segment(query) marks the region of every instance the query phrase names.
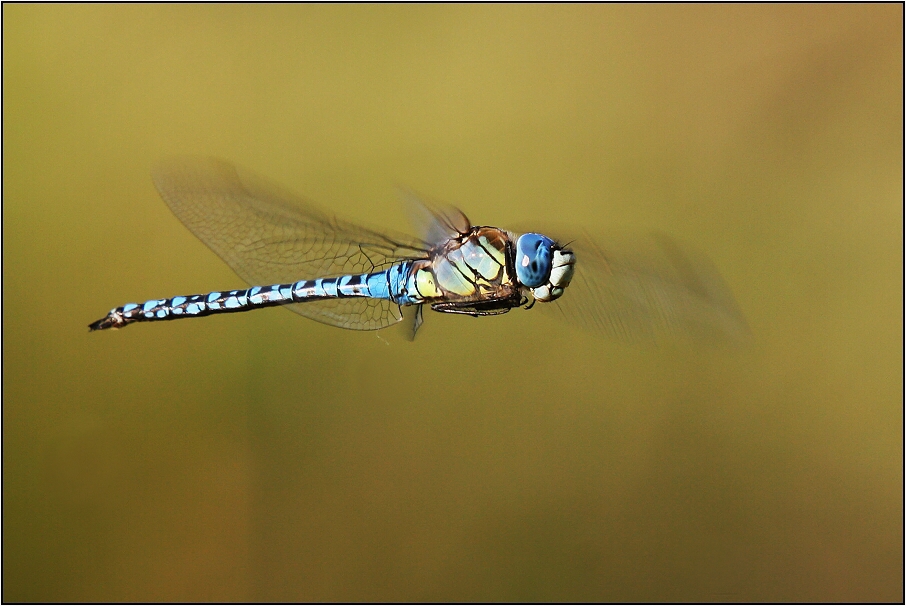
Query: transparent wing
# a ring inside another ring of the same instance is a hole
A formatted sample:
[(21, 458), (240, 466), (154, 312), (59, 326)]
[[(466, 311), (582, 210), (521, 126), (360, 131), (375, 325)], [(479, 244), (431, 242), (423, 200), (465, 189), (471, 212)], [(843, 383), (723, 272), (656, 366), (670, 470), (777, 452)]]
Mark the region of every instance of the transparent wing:
[(404, 187), (399, 187), (399, 192), (411, 221), (419, 235), (432, 245), (441, 244), (450, 238), (469, 233), (472, 225), (467, 216), (459, 209), (449, 204), (430, 199), (423, 195)]
[[(165, 160), (153, 168), (152, 177), (157, 190), (179, 220), (197, 237), (219, 256), (244, 280), (253, 286), (381, 270), (400, 260), (426, 258), (427, 243), (410, 237), (377, 232), (336, 218), (270, 181), (224, 161), (208, 158), (181, 157)], [(285, 306), (290, 310), (323, 323), (352, 329), (365, 330), (381, 328), (402, 320), (398, 306), (390, 301), (356, 298), (312, 302)]]
[(577, 255), (576, 271), (572, 282), (562, 297), (551, 305), (538, 305), (563, 316), (566, 320), (594, 333), (627, 342), (658, 341), (680, 337), (702, 338), (710, 341), (742, 343), (750, 337), (749, 329), (731, 293), (713, 264), (702, 254), (680, 246), (667, 235), (628, 238), (624, 236), (598, 240), (586, 235), (568, 245)]
[(285, 306), (289, 310), (322, 323), (338, 327), (355, 330), (378, 330), (402, 321), (404, 316), (399, 305), (388, 300), (364, 298), (350, 298), (346, 299), (332, 299), (293, 304)]

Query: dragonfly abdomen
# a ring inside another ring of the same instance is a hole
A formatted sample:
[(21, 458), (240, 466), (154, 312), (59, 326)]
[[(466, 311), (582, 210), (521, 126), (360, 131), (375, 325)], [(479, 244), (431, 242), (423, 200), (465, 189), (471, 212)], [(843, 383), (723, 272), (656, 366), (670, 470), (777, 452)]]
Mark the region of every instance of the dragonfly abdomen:
[(103, 318), (89, 325), (91, 331), (122, 327), (130, 323), (171, 320), (192, 317), (200, 317), (220, 313), (234, 313), (261, 308), (337, 298), (362, 297), (392, 300), (402, 305), (419, 302), (407, 295), (405, 286), (412, 262), (402, 262), (394, 265), (383, 271), (364, 274), (353, 274), (330, 278), (303, 280), (293, 283), (256, 286), (244, 290), (216, 291), (206, 294), (178, 296), (167, 299), (152, 299), (141, 304), (131, 303), (113, 309)]

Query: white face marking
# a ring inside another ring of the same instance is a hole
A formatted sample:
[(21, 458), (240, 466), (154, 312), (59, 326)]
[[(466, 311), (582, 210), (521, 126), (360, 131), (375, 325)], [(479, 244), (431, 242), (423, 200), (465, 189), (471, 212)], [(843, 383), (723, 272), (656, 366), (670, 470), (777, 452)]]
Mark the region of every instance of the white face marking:
[(530, 259), (528, 255), (524, 255), (520, 265), (523, 267), (527, 267), (530, 263)]
[(553, 265), (550, 277), (547, 283), (539, 287), (532, 289), (533, 295), (538, 302), (549, 302), (560, 298), (564, 293), (565, 288), (569, 285), (574, 273), (576, 260), (574, 253), (568, 252), (554, 251), (553, 261)]
[(550, 289), (548, 285), (544, 285), (542, 286), (531, 290), (535, 299), (541, 302), (548, 302), (551, 300), (550, 293)]
[(558, 251), (554, 253), (554, 266), (551, 273), (550, 280), (550, 284), (557, 287), (564, 287), (568, 286), (573, 276), (575, 268), (575, 257), (573, 253), (562, 253)]

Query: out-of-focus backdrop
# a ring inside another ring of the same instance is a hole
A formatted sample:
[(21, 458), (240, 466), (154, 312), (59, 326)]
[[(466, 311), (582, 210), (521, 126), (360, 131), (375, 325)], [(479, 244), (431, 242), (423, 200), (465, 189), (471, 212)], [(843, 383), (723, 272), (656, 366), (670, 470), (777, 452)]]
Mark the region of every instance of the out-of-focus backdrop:
[[(487, 601), (902, 601), (903, 592), (903, 5), (579, 6), (8, 5), (3, 6), (3, 591), (4, 601)], [(180, 152), (220, 156), (262, 173), (345, 217), (398, 230), (409, 228), (394, 189), (400, 183), (460, 205), (478, 224), (667, 232), (707, 253), (721, 270), (750, 325), (754, 342), (741, 350), (703, 345), (627, 346), (584, 335), (532, 310), (481, 320), (432, 314), (414, 344), (393, 330), (360, 334), (324, 326), (278, 309), (89, 334), (86, 325), (122, 303), (241, 286), (242, 282), (172, 216), (148, 178), (154, 160)]]

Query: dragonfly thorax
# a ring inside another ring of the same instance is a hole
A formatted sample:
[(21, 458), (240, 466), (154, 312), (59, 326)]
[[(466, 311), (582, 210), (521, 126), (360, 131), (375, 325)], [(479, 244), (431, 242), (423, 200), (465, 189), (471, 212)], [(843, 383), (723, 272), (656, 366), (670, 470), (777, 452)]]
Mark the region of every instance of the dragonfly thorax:
[(547, 236), (535, 233), (526, 233), (517, 238), (516, 247), (515, 272), (520, 283), (531, 290), (536, 301), (548, 302), (559, 298), (571, 281), (574, 271), (576, 259), (574, 253), (563, 249)]

